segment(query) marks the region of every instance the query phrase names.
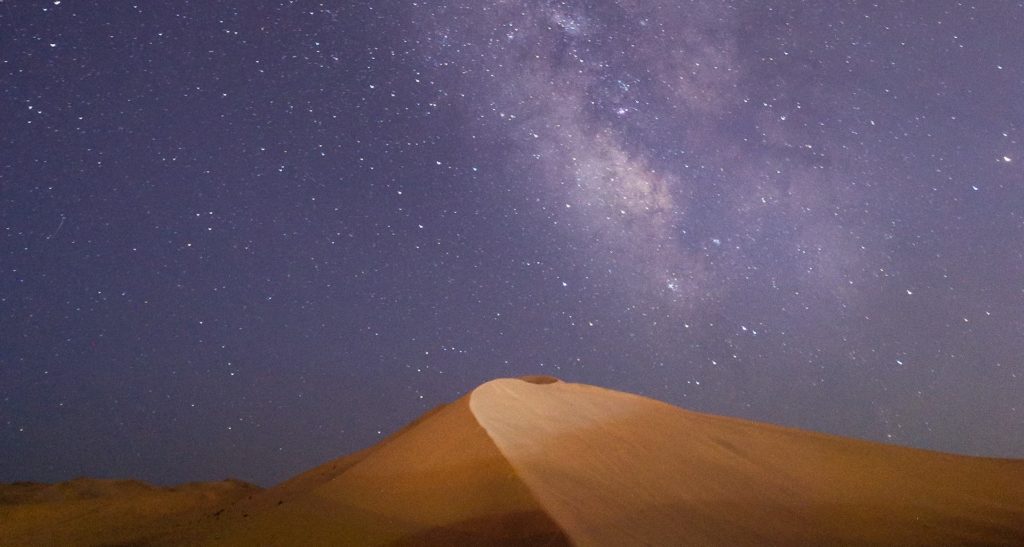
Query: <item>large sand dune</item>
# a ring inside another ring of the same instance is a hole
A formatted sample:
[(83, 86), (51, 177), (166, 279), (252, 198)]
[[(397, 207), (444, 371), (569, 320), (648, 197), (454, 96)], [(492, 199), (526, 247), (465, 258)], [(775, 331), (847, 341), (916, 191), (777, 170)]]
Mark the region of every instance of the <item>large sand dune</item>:
[[(691, 412), (639, 396), (546, 378), (497, 379), (430, 413), (374, 447), (315, 468), (262, 493), (237, 485), (203, 499), (217, 503), (189, 505), (192, 511), (175, 511), (169, 497), (156, 519), (131, 521), (129, 530), (152, 527), (154, 533), (132, 535), (133, 543), (240, 545), (820, 545), (1024, 545), (1024, 461), (976, 458), (901, 448)], [(128, 482), (89, 499), (113, 506), (84, 515), (74, 499), (17, 497), (8, 486), (0, 494), (0, 538), (18, 537), (21, 544), (52, 544), (54, 527), (87, 531), (73, 536), (80, 545), (125, 542), (124, 502), (149, 487)]]

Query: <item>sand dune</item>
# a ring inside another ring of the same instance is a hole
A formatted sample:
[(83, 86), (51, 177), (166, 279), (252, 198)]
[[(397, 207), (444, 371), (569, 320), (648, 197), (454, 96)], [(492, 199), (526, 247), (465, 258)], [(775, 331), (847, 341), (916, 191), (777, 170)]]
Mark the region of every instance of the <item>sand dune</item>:
[(536, 385), (500, 379), (481, 386), (471, 396), (471, 409), (539, 502), (573, 541), (582, 545), (671, 544), (913, 544), (932, 545), (1024, 543), (1024, 462), (961, 457), (869, 443), (686, 411), (653, 400), (590, 386), (567, 384)]
[[(69, 496), (60, 492), (66, 485), (0, 488), (0, 538), (19, 538), (15, 544), (83, 544), (332, 545), (880, 545), (1024, 545), (1024, 461), (975, 458), (908, 449), (690, 412), (651, 399), (595, 387), (539, 377), (495, 380), (434, 411), (369, 449), (325, 464), (261, 493), (237, 483), (161, 492), (140, 483), (96, 484)], [(127, 520), (125, 506), (146, 500), (153, 508)], [(59, 526), (64, 536), (51, 535)]]

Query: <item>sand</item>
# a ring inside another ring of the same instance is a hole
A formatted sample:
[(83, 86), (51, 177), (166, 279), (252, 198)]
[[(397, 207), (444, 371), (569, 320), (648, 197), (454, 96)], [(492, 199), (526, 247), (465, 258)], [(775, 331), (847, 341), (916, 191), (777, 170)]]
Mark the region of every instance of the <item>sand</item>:
[(0, 546), (41, 545), (63, 546), (94, 545), (184, 545), (201, 541), (203, 525), (214, 513), (260, 491), (258, 487), (237, 481), (188, 484), (173, 488), (162, 488), (137, 481), (92, 479), (83, 478), (57, 484), (17, 483), (0, 486)]
[(640, 396), (542, 377), (490, 381), (449, 405), (440, 407), (373, 447), (320, 466), (266, 491), (235, 482), (160, 490), (137, 482), (84, 481), (66, 495), (67, 485), (0, 486), (0, 544), (108, 545), (112, 544), (295, 545), (875, 545), (1024, 545), (1024, 462), (950, 455), (861, 441), (692, 412)]
[(554, 521), (579, 545), (676, 544), (708, 545), (821, 544), (1022, 544), (1024, 540), (1024, 462), (963, 457), (864, 442), (734, 419), (693, 413), (643, 397), (584, 385), (561, 383), (538, 385), (512, 380), (497, 380), (473, 391), (470, 408)]

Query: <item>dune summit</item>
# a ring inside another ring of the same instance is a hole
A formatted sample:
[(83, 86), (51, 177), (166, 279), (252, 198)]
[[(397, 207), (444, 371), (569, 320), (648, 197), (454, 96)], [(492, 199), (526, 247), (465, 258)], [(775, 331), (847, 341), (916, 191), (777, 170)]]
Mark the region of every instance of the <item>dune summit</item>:
[[(141, 535), (135, 542), (152, 544), (265, 545), (330, 544), (349, 545), (805, 545), (809, 544), (1014, 545), (1024, 544), (1024, 461), (967, 457), (891, 446), (691, 412), (644, 397), (545, 377), (492, 380), (452, 403), (436, 409), (370, 449), (324, 464), (268, 490), (232, 494), (218, 507), (203, 505), (203, 517), (183, 527), (163, 521), (160, 534)], [(53, 536), (35, 535), (14, 520), (0, 519), (0, 538), (10, 529), (18, 529), (23, 543), (45, 542)], [(69, 522), (52, 513), (66, 527), (90, 527), (95, 544), (105, 543), (102, 522), (86, 517)], [(0, 490), (0, 517), (32, 502), (6, 500)], [(105, 496), (113, 504), (119, 496), (112, 491)]]

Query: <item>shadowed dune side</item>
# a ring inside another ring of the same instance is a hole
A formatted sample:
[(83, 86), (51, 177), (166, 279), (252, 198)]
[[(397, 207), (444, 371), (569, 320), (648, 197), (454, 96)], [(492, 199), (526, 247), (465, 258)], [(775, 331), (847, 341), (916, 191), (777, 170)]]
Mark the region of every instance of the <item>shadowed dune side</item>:
[(486, 383), (471, 394), (470, 408), (534, 496), (576, 545), (748, 545), (783, 544), (1024, 545), (1024, 462), (957, 456), (854, 440), (728, 418), (699, 414), (635, 395), (590, 386), (560, 382), (543, 385), (507, 379)]
[(198, 524), (206, 516), (260, 490), (255, 486), (232, 480), (213, 483), (193, 483), (171, 488), (161, 488), (136, 481), (77, 479), (66, 483), (50, 484), (18, 483), (0, 486), (0, 545), (178, 545), (198, 542), (200, 531)]
[[(270, 490), (234, 509), (208, 540), (215, 545), (289, 545), (300, 544), (402, 545), (447, 544), (470, 545), (565, 545), (569, 543), (522, 482), (469, 410), (468, 396), (440, 408), (384, 442), (362, 453), (357, 461), (336, 460)], [(252, 511), (239, 516), (239, 509), (248, 506)]]
[(239, 521), (289, 502), (339, 475), (395, 438), (428, 419), (448, 405), (439, 405), (376, 444), (351, 454), (326, 462), (287, 480), (258, 495), (248, 496), (232, 504), (221, 507), (204, 518), (197, 526), (202, 529), (202, 535), (218, 539), (223, 537), (225, 528), (233, 526), (240, 528), (244, 527)]

